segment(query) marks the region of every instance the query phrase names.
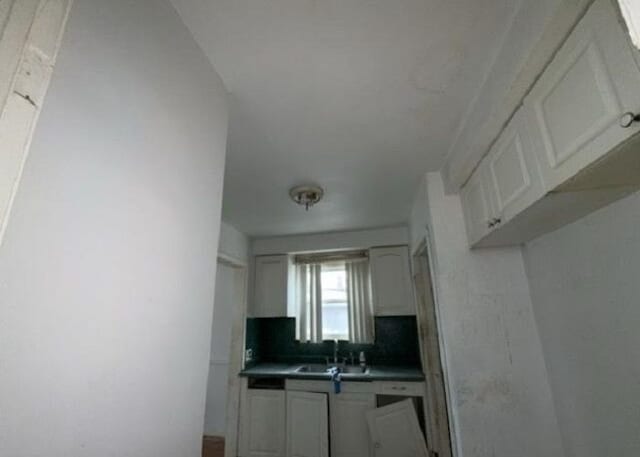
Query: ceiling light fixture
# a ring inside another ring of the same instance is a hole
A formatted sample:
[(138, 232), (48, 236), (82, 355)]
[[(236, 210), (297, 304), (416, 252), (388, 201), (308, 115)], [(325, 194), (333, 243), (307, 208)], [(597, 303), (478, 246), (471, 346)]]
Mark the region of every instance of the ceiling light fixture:
[(324, 192), (322, 188), (318, 186), (305, 186), (297, 186), (289, 190), (289, 194), (293, 201), (298, 204), (305, 207), (306, 211), (312, 206), (320, 201), (324, 194)]

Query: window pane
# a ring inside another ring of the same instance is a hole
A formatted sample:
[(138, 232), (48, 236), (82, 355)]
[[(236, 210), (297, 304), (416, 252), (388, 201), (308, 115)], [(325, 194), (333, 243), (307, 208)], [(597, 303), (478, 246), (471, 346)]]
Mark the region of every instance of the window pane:
[(348, 333), (348, 312), (346, 282), (346, 272), (344, 263), (328, 264), (322, 266), (322, 275), (321, 279), (322, 287), (322, 311), (323, 339), (336, 339), (347, 340), (349, 336)]

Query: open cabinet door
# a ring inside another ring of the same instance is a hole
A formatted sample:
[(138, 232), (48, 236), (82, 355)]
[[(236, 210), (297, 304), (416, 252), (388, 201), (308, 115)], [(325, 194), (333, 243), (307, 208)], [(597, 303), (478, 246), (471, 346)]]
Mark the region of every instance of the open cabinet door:
[(14, 196), (18, 186), (35, 126), (49, 83), (72, 0), (9, 0), (0, 2), (0, 244), (1, 244)]
[(415, 410), (411, 399), (393, 404), (367, 412), (367, 420), (373, 445), (375, 457), (428, 457), (425, 440), (419, 425)]

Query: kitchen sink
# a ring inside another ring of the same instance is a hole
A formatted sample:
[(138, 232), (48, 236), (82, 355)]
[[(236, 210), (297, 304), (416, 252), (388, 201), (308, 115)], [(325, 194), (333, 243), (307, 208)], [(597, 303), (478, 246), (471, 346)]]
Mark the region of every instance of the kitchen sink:
[(322, 364), (307, 364), (309, 365), (305, 365), (301, 366), (295, 370), (298, 373), (326, 373), (331, 368), (326, 365)]
[(357, 374), (368, 375), (369, 373), (369, 368), (365, 368), (358, 366), (342, 366), (344, 367), (340, 367), (340, 372), (344, 374)]
[[(296, 369), (296, 373), (300, 373), (319, 374), (327, 373), (334, 366), (328, 366), (324, 364), (307, 364), (300, 367)], [(367, 368), (363, 369), (362, 367), (358, 366), (347, 366), (338, 366), (339, 371), (344, 375), (356, 374), (361, 375), (369, 375), (369, 369)]]

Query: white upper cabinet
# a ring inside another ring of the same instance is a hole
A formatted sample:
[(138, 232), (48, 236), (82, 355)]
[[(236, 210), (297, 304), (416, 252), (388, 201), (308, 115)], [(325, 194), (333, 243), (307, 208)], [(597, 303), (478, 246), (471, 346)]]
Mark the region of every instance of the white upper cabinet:
[(271, 256), (257, 256), (255, 259), (255, 271), (253, 313), (253, 317), (286, 317), (288, 312), (289, 288), (293, 286), (289, 280), (289, 265), (290, 261), (288, 255), (275, 255)]
[(626, 128), (621, 127), (621, 120), (625, 112), (640, 113), (640, 74), (629, 39), (618, 20), (618, 16), (610, 0), (597, 0), (566, 41), (524, 101), (537, 130), (533, 136), (539, 157), (543, 178), (547, 189), (555, 188), (604, 155), (640, 129), (640, 124), (635, 123)]
[(637, 155), (640, 140), (640, 90), (640, 55), (633, 47), (621, 23), (621, 19), (611, 0), (596, 0), (560, 48), (524, 100), (523, 105), (516, 113), (460, 192), (470, 244), (475, 247), (497, 246), (522, 243), (567, 224), (627, 194), (640, 187), (640, 162)]
[(327, 393), (287, 391), (286, 395), (287, 407), (287, 457), (329, 457), (328, 414)]
[(496, 222), (490, 196), (488, 167), (488, 163), (485, 159), (479, 166), (461, 191), (460, 195), (466, 223), (467, 234), (471, 244), (473, 244), (481, 239), (491, 231)]
[(241, 400), (241, 422), (239, 438), (239, 457), (285, 457), (285, 392), (276, 390), (244, 389), (245, 394)]
[(330, 396), (331, 434), (331, 457), (372, 457), (370, 435), (367, 427), (366, 414), (377, 407), (374, 393), (341, 393)]
[(492, 217), (493, 221), (493, 228), (505, 223), (542, 196), (544, 191), (528, 126), (523, 111), (519, 110), (505, 129), (499, 139), (486, 158), (489, 195), (494, 213)]
[(371, 274), (375, 315), (381, 316), (402, 315), (416, 315), (412, 286), (408, 249), (406, 245), (396, 247), (387, 247), (371, 248), (369, 252)]

